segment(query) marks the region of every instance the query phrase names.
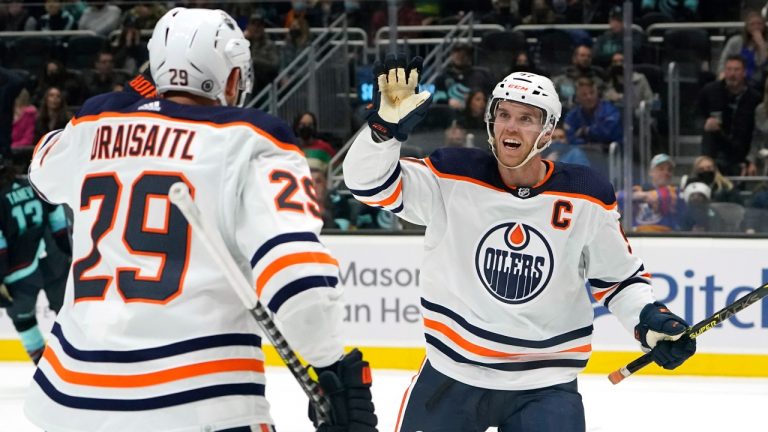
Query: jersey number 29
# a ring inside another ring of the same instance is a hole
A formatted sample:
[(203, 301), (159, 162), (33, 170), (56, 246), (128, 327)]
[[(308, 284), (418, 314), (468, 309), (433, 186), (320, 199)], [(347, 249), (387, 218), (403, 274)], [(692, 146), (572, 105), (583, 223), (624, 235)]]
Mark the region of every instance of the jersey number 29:
[[(101, 240), (114, 229), (119, 209), (120, 197), (123, 192), (123, 186), (115, 173), (99, 173), (86, 177), (82, 185), (80, 211), (88, 210), (95, 198), (101, 201), (95, 221), (91, 229), (92, 248), (86, 256), (74, 262), (73, 273), (75, 301), (90, 300), (103, 300), (112, 281), (116, 279), (117, 289), (125, 302), (167, 303), (180, 293), (183, 279), (188, 263), (191, 233), (188, 223), (180, 211), (167, 200), (169, 188), (174, 182), (185, 181), (193, 194), (193, 187), (181, 173), (146, 171), (138, 176), (131, 186), (129, 201), (122, 240), (126, 252), (133, 255), (156, 257), (161, 260), (157, 274), (153, 276), (140, 276), (140, 269), (136, 267), (117, 267), (112, 275), (85, 275), (102, 261), (102, 255), (99, 249)], [(146, 226), (151, 199), (164, 199), (167, 203), (166, 220), (161, 228)]]

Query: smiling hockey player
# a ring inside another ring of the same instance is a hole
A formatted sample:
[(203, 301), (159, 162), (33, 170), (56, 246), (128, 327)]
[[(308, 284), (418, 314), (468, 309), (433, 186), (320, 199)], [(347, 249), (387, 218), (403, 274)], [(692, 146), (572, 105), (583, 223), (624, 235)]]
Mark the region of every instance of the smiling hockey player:
[(561, 104), (549, 78), (525, 72), (512, 73), (494, 87), (485, 114), (492, 155), (477, 149), (441, 149), (424, 159), (399, 159), (400, 143), (425, 114), (432, 98), (427, 92), (416, 93), (421, 61), (391, 56), (375, 67), (377, 90), (368, 121), (370, 128), (358, 135), (344, 162), (345, 182), (359, 201), (390, 210), (407, 221), (427, 226), (422, 274), (422, 309), (428, 357), (404, 399), (397, 430), (406, 432), (427, 431), (483, 431), (495, 425), (502, 432), (577, 432), (585, 430), (584, 409), (575, 379), (590, 359), (594, 312), (583, 282), (588, 278), (594, 298), (615, 314), (664, 368), (674, 369), (695, 352), (695, 341), (676, 341), (688, 325), (655, 300), (645, 266), (633, 253), (620, 227), (613, 187), (589, 168), (543, 160), (539, 154), (548, 144), (561, 112)]

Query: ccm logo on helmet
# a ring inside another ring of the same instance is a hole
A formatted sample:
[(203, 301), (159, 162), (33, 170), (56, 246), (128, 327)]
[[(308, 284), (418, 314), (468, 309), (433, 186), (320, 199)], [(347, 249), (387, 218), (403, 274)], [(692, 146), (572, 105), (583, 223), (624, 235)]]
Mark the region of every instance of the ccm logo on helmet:
[(511, 89), (520, 90), (526, 92), (528, 91), (528, 87), (516, 84), (510, 83), (507, 87)]
[(483, 285), (496, 299), (509, 304), (520, 304), (530, 301), (540, 294), (547, 286), (553, 273), (554, 262), (552, 249), (548, 241), (540, 231), (529, 225), (517, 222), (507, 222), (496, 226), (487, 231), (478, 244), (475, 255), (475, 266), (477, 275)]

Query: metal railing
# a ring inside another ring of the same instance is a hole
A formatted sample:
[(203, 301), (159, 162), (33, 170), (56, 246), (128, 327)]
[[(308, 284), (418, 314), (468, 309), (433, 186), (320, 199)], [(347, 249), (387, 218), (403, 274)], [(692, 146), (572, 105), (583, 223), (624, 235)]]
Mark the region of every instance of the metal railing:
[[(686, 23), (682, 22), (670, 23), (658, 23), (652, 24), (645, 29), (645, 32), (648, 36), (650, 41), (654, 42), (659, 40), (663, 40), (663, 33), (668, 30), (685, 29), (702, 29), (720, 31), (724, 34), (730, 30), (739, 30), (743, 29), (745, 25), (743, 21), (729, 21), (727, 22), (692, 22)], [(662, 36), (654, 35), (655, 32), (661, 32)], [(716, 35), (710, 35), (711, 39)], [(726, 37), (723, 34), (721, 38)]]
[(680, 153), (680, 142), (679, 138), (680, 128), (680, 111), (679, 107), (680, 99), (680, 81), (679, 70), (676, 62), (670, 62), (667, 67), (668, 105), (667, 103), (668, 121), (668, 140), (671, 157), (677, 157)]
[(320, 34), (287, 66), (281, 70), (272, 83), (260, 91), (247, 105), (270, 113), (284, 119), (289, 120), (304, 111), (311, 111), (317, 116), (318, 130), (335, 134), (342, 137), (348, 134), (350, 126), (350, 113), (351, 109), (349, 101), (350, 81), (349, 74), (346, 23), (346, 17), (342, 15)]
[(45, 30), (39, 31), (4, 31), (0, 32), (0, 39), (4, 38), (35, 37), (35, 36), (42, 37), (50, 37), (54, 38), (74, 36), (98, 36), (98, 34), (90, 30), (59, 30), (55, 31)]
[[(480, 43), (482, 39), (482, 34), (506, 30), (503, 26), (496, 24), (474, 24), (474, 13), (468, 12), (456, 25), (398, 26), (396, 30), (398, 35), (407, 34), (417, 34), (417, 37), (398, 36), (397, 41), (398, 47), (408, 52), (410, 56), (420, 55), (425, 58), (425, 71), (428, 57), (435, 56), (441, 60), (447, 57), (450, 52), (450, 48), (455, 40), (459, 39), (463, 42), (468, 42), (474, 44)], [(380, 56), (389, 50), (389, 38), (390, 26), (385, 26), (378, 29), (373, 38), (374, 52)]]
[[(650, 104), (645, 101), (641, 101), (637, 110), (638, 124), (638, 142), (637, 144), (639, 152), (639, 166), (644, 167), (649, 166), (651, 156), (652, 136), (652, 123), (651, 108)], [(647, 180), (647, 174), (645, 170), (641, 170), (641, 184), (644, 184)]]

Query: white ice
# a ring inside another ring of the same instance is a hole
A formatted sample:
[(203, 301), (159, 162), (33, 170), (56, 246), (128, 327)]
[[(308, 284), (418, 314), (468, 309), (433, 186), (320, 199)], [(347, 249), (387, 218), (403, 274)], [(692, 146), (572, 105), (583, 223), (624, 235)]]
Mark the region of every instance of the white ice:
[[(584, 399), (587, 421), (587, 430), (591, 432), (712, 432), (717, 431), (768, 432), (768, 379), (707, 378), (695, 377), (656, 377), (634, 376), (613, 387), (603, 375), (582, 375), (579, 379), (580, 390)], [(267, 395), (273, 406), (273, 415), (278, 432), (304, 432), (312, 430), (306, 415), (306, 399), (286, 368), (271, 367), (267, 369), (268, 378)], [(23, 398), (34, 369), (30, 363), (0, 363), (0, 432), (40, 432), (29, 423), (22, 413)], [(404, 392), (414, 372), (375, 370), (373, 392), (382, 432), (393, 431)]]

